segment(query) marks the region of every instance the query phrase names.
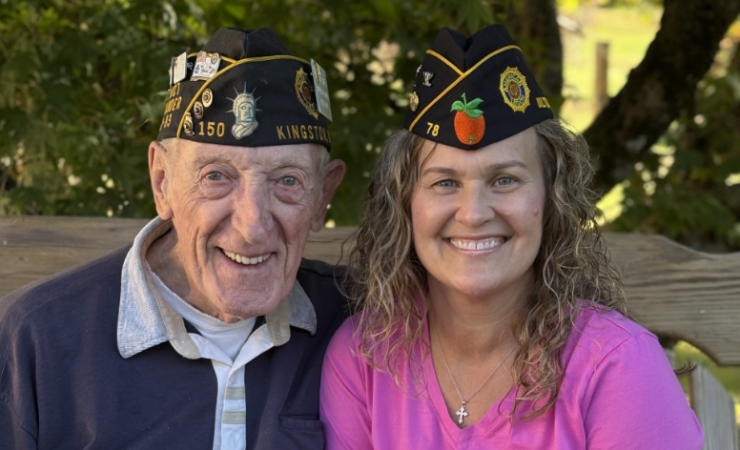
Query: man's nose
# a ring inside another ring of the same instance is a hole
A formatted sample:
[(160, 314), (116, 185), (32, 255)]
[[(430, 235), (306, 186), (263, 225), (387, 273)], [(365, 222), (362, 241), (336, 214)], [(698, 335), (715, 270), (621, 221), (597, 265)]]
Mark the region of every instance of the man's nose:
[(264, 183), (256, 182), (247, 182), (242, 184), (238, 192), (234, 207), (233, 220), (233, 225), (244, 237), (249, 244), (260, 244), (266, 241), (270, 229), (272, 225), (272, 217), (270, 211), (270, 202), (269, 193)]
[(458, 208), (455, 216), (456, 220), (465, 225), (473, 228), (478, 227), (495, 218), (494, 201), (492, 193), (491, 194), (483, 183), (466, 186), (460, 194)]

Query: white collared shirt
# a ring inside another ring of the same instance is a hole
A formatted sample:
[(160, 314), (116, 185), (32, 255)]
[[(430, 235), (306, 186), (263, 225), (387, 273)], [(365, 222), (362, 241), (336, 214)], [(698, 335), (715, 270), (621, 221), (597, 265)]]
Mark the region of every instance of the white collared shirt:
[[(290, 326), (296, 326), (314, 334), (316, 330), (316, 313), (305, 292), (297, 281), (288, 296), (280, 302), (275, 310), (265, 316), (265, 323), (253, 331), (254, 319), (235, 324), (226, 324), (195, 309), (171, 291), (149, 270), (145, 258), (146, 251), (152, 243), (172, 228), (171, 222), (155, 218), (140, 231), (124, 262), (118, 324), (118, 348), (122, 357), (129, 358), (154, 346), (168, 341), (181, 356), (190, 359), (205, 358), (211, 360), (218, 383), (214, 433), (214, 450), (244, 449), (246, 445), (246, 416), (244, 366), (261, 354), (276, 346), (284, 345), (290, 339)], [(201, 334), (187, 332), (183, 318), (195, 326)], [(233, 337), (238, 344), (223, 341), (225, 335), (227, 340)]]

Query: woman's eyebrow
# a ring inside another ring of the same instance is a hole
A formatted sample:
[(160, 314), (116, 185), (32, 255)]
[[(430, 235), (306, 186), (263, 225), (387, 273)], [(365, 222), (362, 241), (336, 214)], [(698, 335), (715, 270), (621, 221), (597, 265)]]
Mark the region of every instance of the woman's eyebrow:
[[(517, 167), (528, 169), (528, 166), (523, 162), (519, 160), (510, 160), (490, 165), (486, 167), (486, 173), (494, 173), (508, 168)], [(458, 171), (451, 167), (435, 166), (431, 166), (426, 168), (422, 171), (421, 176), (429, 174), (454, 175), (458, 174)]]
[(523, 162), (519, 160), (510, 160), (488, 166), (487, 169), (488, 172), (495, 172), (514, 167), (518, 167), (528, 169), (528, 166)]
[(432, 166), (424, 169), (422, 172), (421, 176), (424, 176), (428, 174), (457, 175), (457, 171), (455, 169), (447, 167)]

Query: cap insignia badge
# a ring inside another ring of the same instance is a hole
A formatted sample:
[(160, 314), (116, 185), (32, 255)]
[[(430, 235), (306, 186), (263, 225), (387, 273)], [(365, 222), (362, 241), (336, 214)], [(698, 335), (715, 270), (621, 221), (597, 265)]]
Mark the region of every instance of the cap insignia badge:
[(540, 108), (551, 108), (551, 107), (547, 98), (545, 97), (537, 97), (536, 99), (537, 103)]
[(183, 130), (187, 136), (193, 136), (194, 134), (193, 126), (193, 122), (191, 114), (187, 111), (185, 114), (183, 125)]
[(316, 119), (318, 119), (319, 114), (316, 107), (314, 95), (314, 90), (313, 83), (309, 82), (308, 75), (301, 67), (296, 73), (295, 86), (297, 98), (306, 109), (310, 115)]
[(530, 104), (529, 98), (530, 94), (530, 90), (527, 84), (526, 77), (516, 68), (509, 67), (501, 74), (500, 83), (500, 89), (504, 102), (510, 106), (514, 112), (524, 112)]
[(196, 101), (193, 106), (193, 114), (195, 115), (196, 119), (201, 120), (203, 116), (204, 110), (203, 104), (199, 101)]
[(433, 77), (434, 77), (434, 73), (425, 71), (423, 73), (424, 80), (423, 85), (429, 87), (431, 87), (432, 86), (430, 82)]
[(458, 100), (452, 104), (451, 111), (456, 111), (454, 122), (455, 131), (458, 138), (463, 144), (472, 145), (476, 144), (483, 138), (485, 131), (485, 120), (483, 117), (483, 111), (477, 108), (484, 100), (477, 98), (468, 102), (464, 92), (462, 95), (462, 101)]
[(414, 112), (418, 109), (419, 103), (419, 98), (416, 92), (415, 91), (410, 94), (409, 101), (410, 111)]
[(331, 121), (332, 120), (332, 116), (328, 83), (325, 70), (315, 61), (311, 58), (311, 65), (314, 83), (313, 85), (316, 99), (316, 105), (318, 113), (322, 115)]
[(184, 52), (177, 57), (172, 59), (171, 70), (171, 85), (176, 84), (184, 80), (187, 76), (187, 54), (188, 53)]
[(202, 99), (203, 105), (207, 108), (211, 106), (213, 99), (213, 94), (211, 90), (209, 89), (205, 89), (205, 90), (202, 94)]
[(259, 124), (256, 118), (256, 112), (261, 110), (256, 108), (256, 103), (259, 98), (255, 98), (253, 94), (246, 91), (246, 82), (242, 94), (235, 90), (238, 95), (233, 99), (226, 97), (234, 103), (231, 112), (235, 115), (236, 120), (231, 130), (233, 135), (236, 139), (240, 139), (244, 137), (249, 136), (257, 129)]
[(207, 80), (213, 77), (218, 71), (220, 61), (220, 57), (218, 53), (208, 53), (204, 51), (200, 51), (197, 55), (195, 64), (191, 78), (192, 81), (203, 80)]

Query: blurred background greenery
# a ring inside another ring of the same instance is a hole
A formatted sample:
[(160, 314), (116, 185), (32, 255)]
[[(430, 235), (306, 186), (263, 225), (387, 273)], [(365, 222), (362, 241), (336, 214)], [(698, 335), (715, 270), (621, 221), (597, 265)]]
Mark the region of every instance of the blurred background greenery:
[[(247, 2), (207, 0), (0, 0), (0, 214), (151, 217), (155, 214), (147, 172), (147, 146), (156, 135), (164, 108), (170, 58), (186, 50), (197, 52), (220, 25), (244, 28), (273, 27), (296, 55), (314, 58), (328, 70), (333, 108), (333, 156), (347, 161), (349, 171), (329, 210), (327, 226), (356, 225), (361, 218), (368, 179), (383, 140), (402, 125), (416, 69), (440, 27), (449, 26), (469, 34), (491, 23), (506, 23), (526, 53), (555, 110), (591, 141), (599, 171), (595, 182), (603, 195), (601, 222), (607, 230), (658, 233), (703, 251), (738, 251), (740, 245), (740, 55), (737, 51), (740, 28), (734, 21), (740, 9), (737, 0), (255, 0)], [(606, 91), (613, 99), (604, 109), (596, 106), (594, 88), (596, 42), (610, 43)], [(737, 369), (712, 369), (740, 402), (740, 375)], [(686, 343), (678, 345), (679, 357), (704, 358)], [(673, 67), (688, 67), (688, 75), (670, 73)]]

